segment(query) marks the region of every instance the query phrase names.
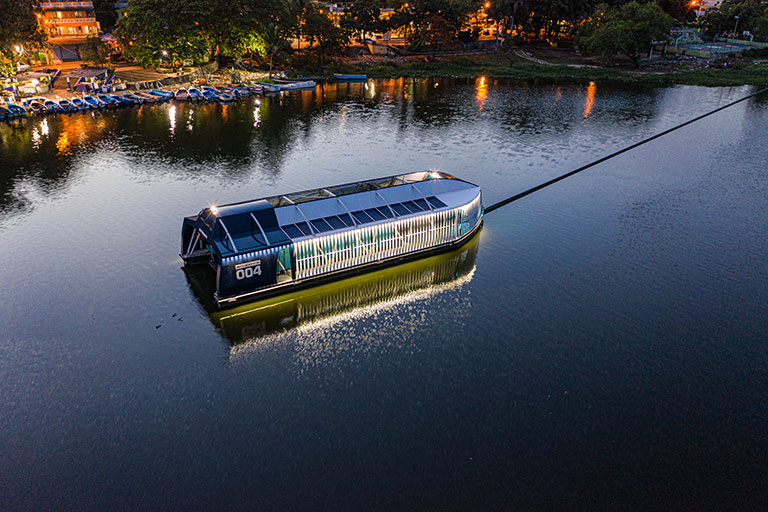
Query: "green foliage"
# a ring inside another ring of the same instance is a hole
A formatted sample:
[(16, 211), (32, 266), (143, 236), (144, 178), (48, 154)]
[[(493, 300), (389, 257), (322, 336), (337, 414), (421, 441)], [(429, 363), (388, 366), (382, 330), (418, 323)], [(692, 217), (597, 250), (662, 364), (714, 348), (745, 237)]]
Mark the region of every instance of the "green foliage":
[(92, 63), (98, 66), (105, 64), (109, 60), (110, 48), (98, 37), (87, 37), (83, 53), (84, 60)]
[(117, 21), (117, 13), (115, 7), (115, 2), (111, 0), (93, 0), (95, 16), (100, 25), (102, 32), (111, 33), (115, 26)]
[(290, 44), (283, 36), (282, 29), (270, 21), (261, 36), (263, 43), (263, 55), (269, 57), (269, 77), (271, 80), (274, 60), (288, 54), (290, 48)]
[(542, 83), (570, 84), (577, 83), (618, 84), (660, 87), (681, 84), (711, 86), (733, 86), (749, 84), (768, 87), (768, 69), (765, 65), (749, 66), (742, 69), (709, 69), (671, 73), (628, 73), (609, 68), (580, 67), (576, 68), (562, 65), (542, 65), (516, 60), (512, 57), (501, 54), (492, 55), (459, 58), (448, 61), (428, 62), (411, 61), (401, 64), (389, 63), (372, 66), (332, 66), (332, 72), (343, 73), (365, 73), (370, 77), (399, 77), (404, 76), (427, 77), (462, 77), (473, 78), (483, 76), (490, 78), (511, 79)]
[(310, 46), (316, 46), (320, 58), (321, 64), (324, 64), (326, 56), (339, 53), (349, 45), (349, 33), (344, 29), (335, 25), (330, 17), (325, 13), (315, 8), (313, 8), (307, 11), (304, 21), (304, 33), (306, 37), (310, 42)]
[(577, 43), (582, 50), (588, 53), (599, 55), (603, 61), (607, 62), (621, 54), (626, 55), (637, 65), (641, 56), (650, 51), (652, 41), (662, 40), (666, 37), (673, 20), (655, 2), (640, 4), (634, 0), (617, 7), (611, 7), (605, 4), (598, 5), (591, 18), (584, 22), (579, 30)]
[(200, 26), (200, 21), (208, 14), (207, 9), (201, 0), (131, 0), (125, 16), (118, 21), (115, 34), (126, 55), (135, 59), (144, 66), (158, 65), (162, 61), (175, 66), (189, 61), (198, 62), (205, 60), (211, 51), (209, 39)]
[(738, 33), (747, 31), (759, 36), (768, 37), (768, 2), (757, 0), (744, 0), (740, 1), (724, 2), (719, 9), (711, 11), (704, 15), (703, 20), (705, 27), (705, 33), (710, 36), (722, 35), (732, 33), (735, 28)]
[(433, 45), (450, 43), (457, 41), (458, 33), (468, 20), (479, 8), (482, 3), (469, 0), (414, 0), (409, 5), (408, 9), (410, 17), (408, 23), (413, 41), (421, 40)]
[(295, 21), (293, 25), (298, 42), (298, 49), (301, 50), (301, 42), (304, 24), (307, 13), (312, 9), (312, 5), (311, 0), (289, 0), (288, 8), (291, 15)]
[(35, 0), (0, 0), (0, 75), (15, 73), (17, 63), (24, 57), (24, 52), (29, 50), (42, 48), (46, 37), (39, 28), (33, 9), (35, 4)]
[(343, 27), (360, 34), (361, 38), (367, 33), (382, 31), (386, 28), (386, 23), (380, 19), (380, 14), (382, 6), (380, 0), (356, 0), (347, 9), (345, 15), (341, 21)]
[(287, 16), (287, 11), (281, 3), (269, 4), (252, 0), (131, 0), (125, 17), (119, 20), (115, 33), (126, 54), (135, 58), (144, 66), (155, 65), (161, 62), (177, 65), (188, 61), (197, 62), (205, 61), (212, 53), (232, 55), (239, 58), (246, 50), (257, 51), (261, 43), (260, 30), (272, 16)]

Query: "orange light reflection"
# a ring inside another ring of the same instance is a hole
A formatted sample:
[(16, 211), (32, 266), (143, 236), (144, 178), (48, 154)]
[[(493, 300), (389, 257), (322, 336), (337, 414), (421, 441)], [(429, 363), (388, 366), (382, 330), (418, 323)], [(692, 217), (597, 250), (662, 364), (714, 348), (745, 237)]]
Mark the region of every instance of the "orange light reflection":
[(485, 102), (487, 97), (487, 85), (485, 77), (482, 77), (477, 80), (476, 89), (476, 99), (478, 103), (478, 110), (482, 111)]
[(592, 111), (594, 106), (595, 101), (596, 85), (594, 82), (590, 82), (586, 89), (586, 93), (584, 109), (584, 119), (588, 118)]

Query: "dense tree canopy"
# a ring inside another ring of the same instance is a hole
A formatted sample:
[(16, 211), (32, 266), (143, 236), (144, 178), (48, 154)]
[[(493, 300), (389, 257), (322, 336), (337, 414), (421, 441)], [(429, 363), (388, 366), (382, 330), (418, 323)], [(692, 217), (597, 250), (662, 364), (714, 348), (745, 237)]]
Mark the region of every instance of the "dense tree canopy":
[(642, 4), (634, 1), (615, 7), (603, 4), (597, 6), (592, 16), (580, 27), (578, 37), (578, 44), (584, 51), (600, 55), (604, 62), (620, 54), (626, 55), (637, 65), (642, 54), (649, 52), (652, 41), (664, 40), (673, 22), (671, 17), (663, 11), (659, 5), (654, 2)]
[(33, 9), (36, 3), (34, 0), (0, 0), (0, 74), (7, 74), (15, 69), (16, 64), (23, 58), (22, 51), (34, 48), (40, 48), (45, 40), (45, 36), (39, 28)]
[(109, 59), (110, 49), (99, 37), (88, 37), (82, 54), (83, 59), (97, 66), (100, 66), (108, 62)]
[(711, 36), (722, 34), (732, 33), (735, 28), (738, 33), (746, 31), (759, 36), (768, 37), (768, 1), (754, 0), (744, 0), (738, 1), (724, 2), (719, 10), (710, 11), (703, 18), (706, 33)]
[[(131, 0), (125, 17), (118, 22), (116, 35), (128, 54), (147, 66), (162, 63), (177, 65), (189, 61), (201, 62), (221, 53), (238, 58), (245, 52), (257, 52), (271, 60), (291, 50), (286, 42), (289, 37), (297, 39), (298, 51), (308, 42), (309, 50), (321, 60), (345, 47), (350, 37), (396, 29), (404, 35), (410, 48), (446, 46), (459, 41), (459, 33), (464, 35), (463, 41), (472, 40), (472, 33), (467, 30), (469, 21), (487, 18), (496, 22), (497, 33), (507, 34), (514, 30), (535, 37), (559, 37), (578, 29), (578, 46), (607, 60), (622, 53), (636, 62), (641, 54), (647, 52), (651, 41), (663, 38), (674, 18), (680, 21), (691, 20), (694, 15), (691, 0), (658, 0), (650, 3), (634, 0), (606, 0), (598, 6), (596, 0), (354, 0), (343, 14), (333, 17), (323, 10), (324, 5), (306, 0)], [(742, 29), (758, 34), (768, 31), (767, 0), (738, 0), (724, 3), (721, 10), (707, 15), (704, 20), (711, 25), (709, 33), (728, 31), (736, 15), (740, 16)], [(386, 20), (381, 17), (381, 7), (393, 7), (396, 11)], [(14, 2), (14, 0), (0, 0), (0, 5)], [(36, 0), (20, 0), (25, 5)]]
[(345, 15), (340, 22), (342, 26), (358, 34), (362, 37), (367, 33), (379, 32), (386, 29), (386, 23), (380, 17), (381, 9), (383, 6), (379, 0), (355, 0), (347, 9)]
[(335, 25), (333, 21), (326, 12), (318, 8), (312, 7), (306, 13), (304, 23), (304, 34), (312, 46), (316, 46), (317, 52), (320, 58), (321, 64), (324, 64), (327, 56), (333, 54), (338, 53), (349, 44), (349, 34), (347, 30)]
[(270, 21), (265, 28), (263, 33), (261, 36), (263, 43), (263, 55), (269, 57), (269, 78), (272, 78), (272, 73), (275, 57), (279, 57), (286, 53), (290, 47), (289, 43), (284, 37), (281, 27)]
[(269, 4), (260, 0), (131, 0), (125, 16), (118, 22), (115, 34), (128, 55), (147, 65), (163, 62), (175, 65), (190, 61), (201, 62), (213, 54), (223, 53), (238, 56), (248, 49), (254, 50), (259, 43), (259, 35), (270, 18), (286, 14), (282, 3)]

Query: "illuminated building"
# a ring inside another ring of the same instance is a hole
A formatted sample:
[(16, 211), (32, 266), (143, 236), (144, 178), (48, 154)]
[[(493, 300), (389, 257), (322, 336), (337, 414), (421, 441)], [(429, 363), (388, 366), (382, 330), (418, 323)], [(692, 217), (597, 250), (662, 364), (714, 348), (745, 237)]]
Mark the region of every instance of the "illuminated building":
[(39, 4), (38, 18), (48, 39), (48, 43), (56, 61), (61, 62), (66, 61), (81, 60), (87, 37), (99, 37), (100, 26), (95, 16), (94, 7), (92, 1), (45, 1)]

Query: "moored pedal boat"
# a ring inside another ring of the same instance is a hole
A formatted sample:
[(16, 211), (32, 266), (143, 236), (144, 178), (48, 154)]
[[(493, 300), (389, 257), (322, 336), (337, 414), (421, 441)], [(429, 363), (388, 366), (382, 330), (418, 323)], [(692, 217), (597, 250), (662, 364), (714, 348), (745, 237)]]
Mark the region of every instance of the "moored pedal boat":
[(334, 76), (336, 80), (345, 81), (362, 81), (367, 79), (367, 75), (363, 74), (341, 74), (335, 73)]
[(48, 99), (43, 103), (48, 113), (61, 113), (65, 112), (64, 108), (54, 101), (55, 100)]
[(8, 103), (3, 105), (7, 110), (13, 114), (18, 117), (22, 117), (27, 115), (27, 110), (23, 107), (12, 103)]
[(136, 104), (141, 104), (144, 102), (144, 98), (138, 96), (128, 92), (124, 92), (120, 93), (121, 96)]
[(481, 191), (478, 186), (441, 172), (428, 171), (411, 173), (233, 204), (205, 208), (197, 215), (183, 220), (181, 255), (186, 265), (209, 264), (214, 270), (210, 277), (215, 283), (215, 301), (220, 306), (284, 292), (384, 265), (392, 264), (462, 245), (480, 228), (483, 215)]
[(161, 98), (158, 97), (148, 93), (140, 91), (138, 91), (134, 93), (136, 97), (143, 99), (145, 103), (156, 103), (161, 101)]
[(29, 106), (34, 113), (38, 115), (43, 115), (48, 113), (47, 109), (41, 101), (35, 100), (29, 100)]
[(90, 105), (93, 108), (103, 108), (107, 105), (106, 104), (94, 96), (85, 94), (83, 96), (83, 101)]
[(87, 110), (92, 107), (91, 106), (91, 105), (87, 103), (82, 99), (76, 96), (73, 96), (70, 100), (73, 106), (79, 110)]
[(64, 111), (69, 112), (74, 112), (78, 110), (73, 104), (73, 103), (66, 99), (59, 99), (58, 103)]

